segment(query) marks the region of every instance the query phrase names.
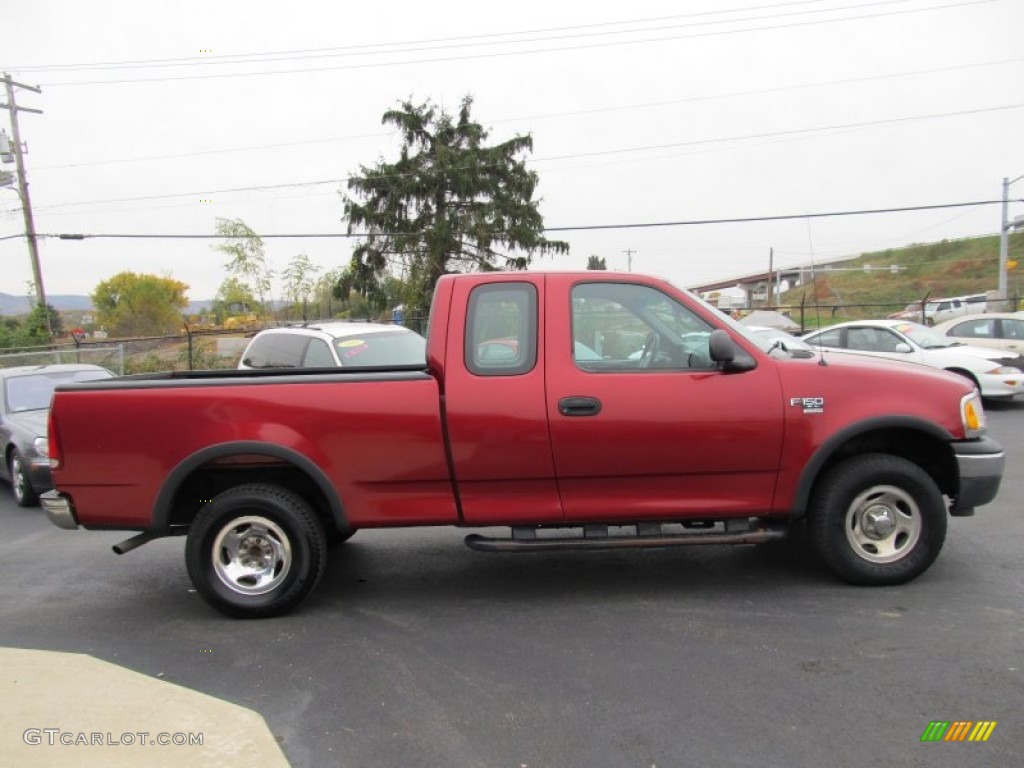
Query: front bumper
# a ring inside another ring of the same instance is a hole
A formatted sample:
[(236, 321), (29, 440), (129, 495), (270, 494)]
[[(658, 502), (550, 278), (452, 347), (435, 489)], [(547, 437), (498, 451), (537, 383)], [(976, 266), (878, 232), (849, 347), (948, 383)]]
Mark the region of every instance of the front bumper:
[(40, 495), (40, 503), (51, 523), (61, 528), (73, 530), (79, 528), (74, 516), (74, 511), (69, 498), (64, 496), (54, 489)]
[(984, 398), (1000, 398), (1009, 399), (1024, 394), (1024, 371), (1013, 374), (976, 374), (981, 394)]
[(1005, 465), (1005, 454), (1001, 445), (990, 438), (982, 438), (978, 440), (959, 442), (953, 444), (959, 471), (959, 490), (949, 514), (955, 516), (971, 516), (975, 507), (991, 502), (998, 493)]
[(49, 459), (36, 457), (32, 458), (27, 461), (27, 475), (29, 483), (35, 492), (40, 494), (54, 488), (51, 471), (51, 467)]

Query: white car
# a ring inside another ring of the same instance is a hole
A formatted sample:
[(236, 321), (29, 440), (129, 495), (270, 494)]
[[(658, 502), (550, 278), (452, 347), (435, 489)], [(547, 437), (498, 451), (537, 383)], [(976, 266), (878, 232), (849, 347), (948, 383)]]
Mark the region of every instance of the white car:
[(813, 355), (815, 350), (800, 338), (777, 328), (755, 325), (744, 325), (747, 329), (772, 342), (773, 347), (779, 347), (794, 357), (805, 357)]
[(1024, 311), (1015, 313), (994, 313), (956, 318), (936, 325), (933, 330), (962, 343), (999, 349), (1019, 354), (1024, 353)]
[(1024, 392), (1024, 359), (1010, 352), (966, 345), (917, 323), (888, 319), (855, 321), (838, 324), (803, 336), (803, 340), (815, 348), (821, 348), (831, 353), (863, 355), (922, 364), (951, 371), (971, 379), (985, 398), (1009, 398)]
[(426, 341), (421, 335), (403, 326), (363, 322), (330, 321), (298, 326), (265, 329), (256, 334), (247, 346), (238, 365), (240, 369), (307, 368), (316, 367), (369, 368), (403, 366), (424, 366), (426, 361)]

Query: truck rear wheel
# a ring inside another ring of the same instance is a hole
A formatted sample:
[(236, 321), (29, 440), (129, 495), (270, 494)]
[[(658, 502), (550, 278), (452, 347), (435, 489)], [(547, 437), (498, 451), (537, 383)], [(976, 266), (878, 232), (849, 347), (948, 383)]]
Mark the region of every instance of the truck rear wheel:
[(326, 567), (326, 542), (323, 526), (307, 502), (295, 493), (276, 485), (250, 484), (230, 489), (218, 495), (202, 510), (189, 531), (185, 550), (188, 573), (199, 594), (210, 604), (225, 614), (240, 618), (260, 618), (284, 614), (299, 604), (316, 586)]
[(917, 465), (900, 457), (882, 454), (868, 454), (849, 459), (831, 470), (820, 482), (809, 511), (810, 534), (816, 550), (827, 566), (847, 582), (864, 585), (893, 585), (909, 581), (927, 570), (938, 555), (944, 542), (947, 524), (947, 513), (941, 494), (933, 479)]

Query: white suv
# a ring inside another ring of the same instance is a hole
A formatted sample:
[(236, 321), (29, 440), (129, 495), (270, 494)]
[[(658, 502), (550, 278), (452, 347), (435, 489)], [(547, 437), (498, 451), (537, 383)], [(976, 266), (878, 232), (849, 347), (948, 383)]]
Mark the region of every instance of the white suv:
[(404, 366), (424, 366), (426, 358), (426, 340), (417, 333), (401, 326), (362, 322), (330, 321), (300, 326), (265, 329), (254, 336), (245, 349), (238, 367), (244, 369), (341, 367), (346, 368), (370, 368)]

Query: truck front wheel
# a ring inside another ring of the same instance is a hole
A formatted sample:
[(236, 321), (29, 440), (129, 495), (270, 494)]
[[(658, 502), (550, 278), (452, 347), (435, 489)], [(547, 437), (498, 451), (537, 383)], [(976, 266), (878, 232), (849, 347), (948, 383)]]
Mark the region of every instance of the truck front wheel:
[(810, 532), (815, 548), (827, 566), (847, 582), (864, 585), (893, 585), (909, 581), (924, 572), (938, 556), (946, 536), (947, 514), (941, 494), (934, 480), (918, 466), (900, 457), (882, 454), (868, 454), (849, 459), (828, 472), (818, 486), (809, 511)]
[(185, 548), (187, 570), (197, 591), (210, 604), (227, 615), (242, 618), (257, 618), (281, 615), (298, 605), (313, 589), (323, 574), (326, 564), (326, 541), (323, 527), (308, 503), (295, 493), (276, 485), (250, 484), (230, 489), (218, 495), (204, 507), (190, 529)]

